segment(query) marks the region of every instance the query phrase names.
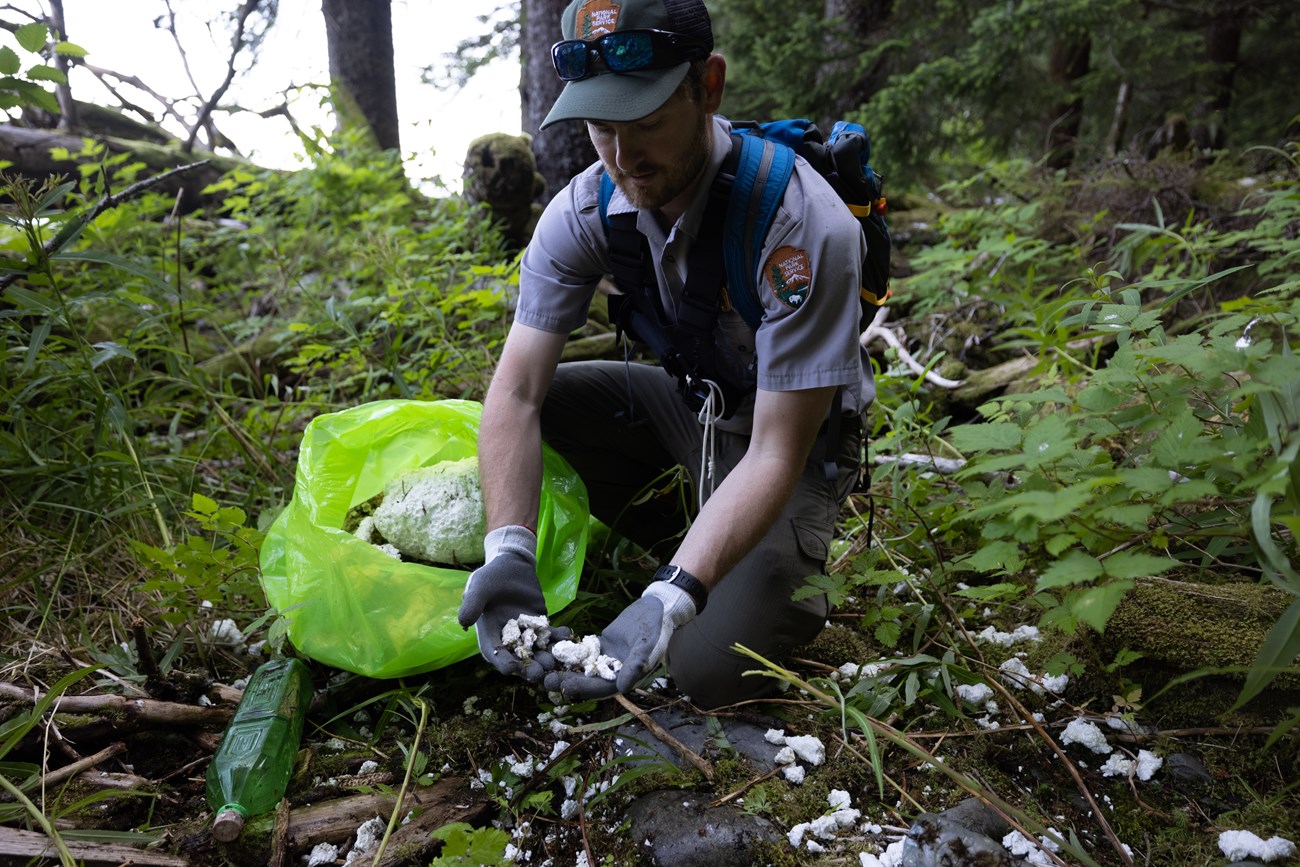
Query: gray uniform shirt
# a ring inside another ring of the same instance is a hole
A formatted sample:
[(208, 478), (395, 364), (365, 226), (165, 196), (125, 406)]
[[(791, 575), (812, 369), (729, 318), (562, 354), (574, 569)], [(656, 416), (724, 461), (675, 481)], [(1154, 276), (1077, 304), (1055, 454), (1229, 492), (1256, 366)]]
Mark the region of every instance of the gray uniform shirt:
[[(719, 363), (739, 380), (767, 391), (789, 391), (843, 385), (845, 413), (862, 412), (875, 397), (870, 363), (859, 343), (859, 286), (866, 243), (859, 226), (830, 185), (800, 157), (763, 246), (756, 283), (764, 314), (756, 334), (728, 304), (720, 314), (715, 332)], [(574, 178), (547, 206), (522, 259), (516, 321), (545, 331), (567, 333), (583, 326), (598, 281), (609, 272), (607, 243), (598, 203), (602, 166), (599, 161)], [(650, 212), (638, 212), (637, 228), (648, 239), (664, 311), (674, 320), (686, 277), (686, 265), (707, 201), (710, 183), (730, 150), (730, 123), (717, 117), (711, 161), (693, 202), (666, 234)], [(719, 429), (746, 434), (752, 425), (752, 396), (731, 419), (718, 424)], [(636, 210), (617, 189), (607, 208), (610, 215)]]

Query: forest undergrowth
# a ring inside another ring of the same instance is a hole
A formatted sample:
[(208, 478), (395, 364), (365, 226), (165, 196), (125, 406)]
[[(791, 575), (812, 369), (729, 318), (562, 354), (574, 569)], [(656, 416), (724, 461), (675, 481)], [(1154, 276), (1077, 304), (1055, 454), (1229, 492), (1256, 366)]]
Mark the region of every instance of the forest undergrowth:
[[(808, 579), (836, 605), (824, 634), (789, 661), (754, 660), (756, 674), (785, 682), (781, 699), (713, 713), (818, 737), (827, 753), (799, 785), (724, 749), (693, 762), (635, 764), (616, 754), (612, 732), (647, 711), (688, 701), (662, 682), (627, 699), (566, 707), (469, 659), (426, 673), (378, 681), (312, 662), (318, 694), (288, 798), (292, 807), (454, 788), (434, 828), (381, 814), (372, 864), (635, 863), (624, 810), (643, 793), (673, 787), (774, 828), (765, 864), (855, 864), (882, 853), (918, 815), (982, 796), (1036, 842), (1032, 863), (1220, 865), (1222, 830), (1300, 840), (1300, 587), (1294, 537), (1300, 521), (1300, 366), (1293, 352), (1300, 304), (1300, 153), (1290, 150), (1114, 162), (1071, 177), (1012, 162), (895, 207), (896, 295), (870, 344), (880, 396), (870, 415), (871, 488), (846, 504), (828, 575)], [(284, 612), (269, 610), (260, 583), (262, 539), (292, 495), (300, 437), (312, 418), (373, 400), (480, 399), (508, 321), (516, 265), (485, 215), (454, 196), (430, 201), (411, 190), (395, 160), (330, 155), (294, 175), (237, 173), (211, 192), (221, 207), (187, 215), (145, 187), (114, 195), (139, 179), (139, 165), (89, 150), (82, 177), (42, 185), (7, 176), (1, 257), (0, 559), (5, 630), (0, 635), (0, 824), (57, 841), (61, 863), (79, 863), (75, 845), (132, 845), (194, 864), (258, 863), (308, 854), (264, 821), (227, 850), (209, 839), (201, 778), (241, 680), (272, 652), (293, 652)], [(597, 632), (632, 597), (655, 564), (623, 541), (595, 533), (576, 600), (556, 618), (583, 633)], [(861, 821), (793, 843), (792, 829), (836, 812), (835, 791), (848, 793)], [(597, 309), (581, 338), (608, 336)], [(363, 818), (336, 843), (341, 863)], [(107, 699), (150, 698), (146, 712)]]

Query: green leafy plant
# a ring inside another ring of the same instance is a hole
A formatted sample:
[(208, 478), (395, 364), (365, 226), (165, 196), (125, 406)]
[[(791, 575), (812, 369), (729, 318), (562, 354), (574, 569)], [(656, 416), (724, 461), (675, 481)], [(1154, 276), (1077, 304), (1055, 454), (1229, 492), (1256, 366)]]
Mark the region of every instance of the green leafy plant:
[[(47, 49), (49, 30), (44, 24), (34, 22), (20, 26), (12, 32), (13, 39), (27, 55), (36, 55), (25, 60), (29, 64), (24, 71), (24, 58), (8, 45), (0, 45), (0, 110), (12, 120), (13, 110), (30, 104), (55, 114), (59, 111), (57, 97), (43, 86), (43, 82), (66, 84), (66, 76), (58, 69), (45, 63), (42, 55)], [(48, 47), (52, 53), (69, 57), (84, 57), (88, 53), (75, 43), (60, 41)]]
[(432, 835), (444, 842), (441, 854), (430, 863), (430, 867), (479, 867), (485, 865), (499, 866), (514, 863), (504, 856), (510, 838), (506, 832), (492, 827), (475, 828), (464, 822), (454, 822), (434, 830)]

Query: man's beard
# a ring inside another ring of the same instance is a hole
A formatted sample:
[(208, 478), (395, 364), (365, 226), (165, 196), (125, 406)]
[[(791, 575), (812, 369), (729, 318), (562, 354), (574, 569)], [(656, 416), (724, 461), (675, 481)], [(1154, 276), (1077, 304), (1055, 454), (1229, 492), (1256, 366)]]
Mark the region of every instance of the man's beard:
[(701, 114), (689, 148), (684, 151), (687, 161), (670, 164), (659, 170), (659, 175), (650, 186), (635, 186), (625, 173), (617, 169), (611, 170), (611, 175), (616, 184), (632, 205), (641, 210), (656, 210), (663, 207), (681, 195), (700, 175), (709, 161), (710, 155), (708, 130), (710, 121), (707, 115)]

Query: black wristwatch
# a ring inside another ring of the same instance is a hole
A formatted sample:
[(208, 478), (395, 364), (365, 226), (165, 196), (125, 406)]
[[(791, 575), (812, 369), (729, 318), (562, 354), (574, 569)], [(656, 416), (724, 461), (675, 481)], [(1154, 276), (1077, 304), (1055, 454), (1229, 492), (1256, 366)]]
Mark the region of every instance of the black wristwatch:
[(707, 601), (708, 591), (704, 584), (692, 575), (676, 565), (664, 565), (659, 568), (654, 575), (654, 581), (665, 581), (683, 590), (691, 597), (696, 609), (697, 615), (703, 612)]

